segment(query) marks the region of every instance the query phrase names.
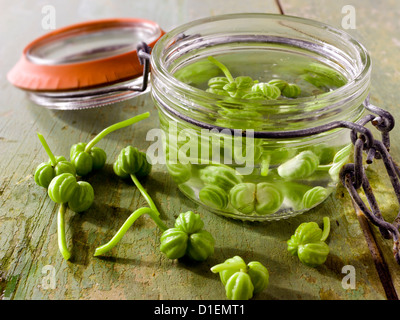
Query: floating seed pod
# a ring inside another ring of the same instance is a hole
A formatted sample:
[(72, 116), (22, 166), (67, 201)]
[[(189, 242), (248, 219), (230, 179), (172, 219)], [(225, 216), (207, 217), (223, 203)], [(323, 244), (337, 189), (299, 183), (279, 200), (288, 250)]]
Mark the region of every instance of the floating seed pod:
[(181, 184), (186, 182), (191, 179), (192, 173), (192, 168), (191, 163), (184, 164), (180, 163), (168, 163), (168, 161), (166, 165), (169, 173), (173, 179), (177, 184)]
[(282, 204), (284, 198), (280, 190), (268, 183), (261, 183), (257, 184), (251, 183), (241, 183), (232, 188), (229, 195), (230, 203), (235, 209), (244, 214), (249, 214), (254, 212), (261, 215), (270, 214), (276, 212)]
[(262, 93), (265, 99), (270, 100), (275, 100), (279, 98), (281, 94), (281, 90), (276, 86), (271, 84), (265, 83), (256, 83), (258, 84), (254, 84), (251, 89), (252, 92), (257, 92)]
[(227, 207), (228, 203), (228, 195), (225, 190), (217, 186), (211, 185), (206, 185), (205, 187), (201, 189), (199, 193), (199, 197), (200, 201), (204, 203), (204, 204), (213, 208), (221, 210)]
[(283, 196), (279, 189), (269, 183), (260, 183), (256, 185), (256, 190), (255, 201), (256, 199), (255, 209), (256, 213), (262, 215), (275, 213), (281, 207), (283, 200)]
[(304, 195), (302, 200), (302, 204), (304, 208), (310, 208), (318, 204), (327, 198), (328, 194), (328, 190), (320, 186), (317, 186), (307, 191)]
[(339, 174), (341, 169), (346, 162), (347, 162), (351, 152), (352, 148), (352, 144), (350, 144), (338, 151), (335, 155), (332, 161), (332, 165), (330, 169), (329, 168), (329, 173), (331, 177), (335, 182), (339, 182)]
[(215, 78), (211, 78), (208, 82), (208, 87), (214, 89), (218, 89), (223, 90), (223, 87), (230, 82), (229, 81), (226, 77), (213, 77)]
[(256, 185), (253, 183), (241, 183), (231, 188), (229, 196), (230, 202), (233, 207), (240, 212), (244, 214), (249, 214), (253, 212), (255, 207), (255, 201)]
[(293, 158), (284, 163), (278, 167), (278, 173), (282, 178), (287, 179), (300, 179), (305, 178), (309, 176), (314, 173), (317, 168), (319, 164), (319, 159), (313, 152), (309, 151), (303, 151), (297, 155)]
[(295, 98), (301, 94), (301, 90), (299, 86), (295, 84), (289, 83), (283, 80), (279, 79), (275, 79), (270, 81), (269, 80), (268, 84), (276, 86), (281, 90), (282, 95), (288, 98)]
[(241, 176), (233, 169), (226, 166), (218, 165), (210, 165), (201, 170), (199, 175), (204, 184), (208, 185), (209, 184), (217, 186), (225, 190), (229, 190), (237, 184), (242, 182)]

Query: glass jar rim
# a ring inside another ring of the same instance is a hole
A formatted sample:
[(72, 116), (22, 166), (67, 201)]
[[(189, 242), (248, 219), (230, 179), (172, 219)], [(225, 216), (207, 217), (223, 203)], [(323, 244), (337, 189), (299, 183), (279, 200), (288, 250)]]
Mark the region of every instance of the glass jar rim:
[[(306, 105), (309, 103), (315, 103), (316, 99), (328, 103), (346, 95), (353, 90), (356, 85), (366, 80), (369, 76), (371, 68), (371, 58), (366, 48), (358, 41), (348, 33), (339, 29), (318, 21), (295, 16), (266, 13), (236, 13), (232, 14), (227, 14), (204, 18), (192, 21), (177, 27), (167, 33), (158, 40), (152, 51), (151, 60), (151, 66), (157, 70), (157, 76), (161, 76), (165, 80), (170, 81), (175, 87), (180, 88), (186, 92), (204, 96), (211, 100), (221, 96), (205, 91), (185, 83), (177, 79), (167, 69), (162, 60), (163, 56), (162, 52), (166, 45), (170, 45), (175, 42), (177, 37), (184, 35), (185, 30), (189, 28), (216, 21), (228, 20), (241, 18), (276, 19), (291, 21), (318, 28), (335, 35), (339, 38), (344, 39), (355, 47), (360, 56), (362, 62), (362, 68), (348, 81), (342, 86), (331, 91), (314, 96), (302, 97), (294, 99), (265, 100), (261, 104), (264, 106), (290, 105), (297, 104)], [(238, 102), (243, 101), (251, 101), (244, 99), (237, 99)]]

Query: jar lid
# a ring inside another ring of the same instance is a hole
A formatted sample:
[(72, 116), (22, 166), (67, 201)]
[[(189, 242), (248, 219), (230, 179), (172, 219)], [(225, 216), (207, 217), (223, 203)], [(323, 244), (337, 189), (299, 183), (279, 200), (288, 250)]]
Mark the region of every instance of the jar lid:
[(140, 77), (144, 67), (140, 65), (136, 48), (140, 42), (146, 42), (151, 48), (164, 33), (156, 23), (147, 20), (135, 18), (119, 18), (92, 21), (76, 24), (55, 30), (35, 40), (26, 46), (20, 59), (14, 67), (8, 74), (8, 79), (15, 87), (32, 92), (62, 92), (83, 90), (111, 85)]

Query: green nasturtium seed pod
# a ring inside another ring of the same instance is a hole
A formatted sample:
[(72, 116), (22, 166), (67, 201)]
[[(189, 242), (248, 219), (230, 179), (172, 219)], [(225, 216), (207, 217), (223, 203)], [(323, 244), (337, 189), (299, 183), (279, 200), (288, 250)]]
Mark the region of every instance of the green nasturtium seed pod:
[(209, 232), (205, 230), (200, 230), (200, 231), (193, 233), (189, 236), (186, 254), (190, 259), (197, 261), (203, 261), (205, 260), (214, 253), (214, 248), (215, 240)]
[(248, 300), (253, 297), (254, 287), (251, 280), (250, 275), (245, 272), (240, 271), (233, 274), (228, 280), (225, 286), (226, 294), (228, 299), (233, 300)]
[(96, 147), (92, 147), (90, 151), (85, 151), (87, 143), (79, 143), (71, 146), (70, 153), (71, 162), (73, 163), (76, 169), (76, 173), (80, 176), (84, 176), (95, 170), (101, 169), (105, 164), (107, 156), (104, 150), (100, 148)]
[(136, 176), (139, 178), (148, 176), (151, 172), (152, 168), (152, 164), (147, 160), (147, 156), (146, 153), (142, 152), (140, 152), (140, 156), (143, 158), (142, 165), (139, 171), (136, 172)]
[(222, 89), (212, 88), (208, 88), (207, 87), (206, 92), (219, 95), (225, 96), (229, 96), (229, 93), (226, 91)]
[(107, 156), (104, 150), (100, 148), (96, 147), (92, 147), (89, 153), (91, 155), (93, 162), (93, 170), (98, 170), (102, 168), (105, 164), (107, 157)]
[(68, 206), (72, 211), (77, 212), (81, 212), (85, 211), (90, 208), (94, 200), (94, 192), (93, 188), (88, 182), (84, 181), (78, 181), (74, 192), (72, 196), (69, 200), (68, 202)]
[(74, 193), (78, 185), (75, 176), (69, 173), (64, 173), (54, 178), (51, 182), (48, 188), (48, 193), (51, 199), (55, 202), (59, 204), (66, 203), (70, 200)]
[(295, 84), (291, 84), (289, 83), (282, 91), (282, 95), (288, 98), (295, 98), (301, 94), (301, 90), (299, 86)]
[(346, 162), (347, 162), (351, 152), (352, 148), (352, 144), (350, 144), (338, 151), (335, 155), (332, 161), (332, 165), (330, 169), (329, 168), (329, 173), (331, 177), (335, 182), (339, 182), (339, 174), (341, 169)]
[(288, 246), (288, 250), (293, 256), (298, 256), (300, 261), (304, 264), (311, 267), (315, 267), (324, 263), (326, 260), (329, 253), (329, 246), (324, 242), (328, 235), (330, 230), (329, 223), (329, 218), (325, 217), (324, 220), (324, 231), (320, 229), (317, 223), (313, 222), (303, 223), (299, 225), (294, 234), (287, 242)]
[(327, 198), (328, 194), (328, 190), (320, 186), (317, 186), (307, 191), (304, 195), (302, 200), (302, 204), (304, 208), (310, 208), (318, 204)]
[(247, 272), (249, 275), (251, 279), (252, 283), (254, 287), (254, 293), (258, 293), (266, 289), (269, 283), (269, 272), (267, 268), (259, 262), (257, 261), (252, 261), (247, 264)]
[(263, 215), (275, 213), (281, 206), (283, 202), (283, 196), (279, 189), (269, 183), (259, 183), (256, 187), (256, 200), (255, 209), (256, 213)]
[(180, 213), (179, 215), (175, 221), (175, 228), (177, 228), (189, 234), (191, 234), (199, 231), (204, 227), (204, 223), (201, 218), (199, 214), (196, 214), (191, 211), (186, 211), (188, 212)]
[(42, 187), (47, 188), (52, 180), (55, 176), (54, 167), (53, 169), (52, 165), (46, 162), (42, 162), (44, 163), (39, 164), (36, 169), (35, 171), (34, 178), (36, 184)]
[(299, 225), (294, 233), (288, 241), (288, 251), (293, 255), (297, 255), (298, 246), (301, 245), (313, 242), (317, 242), (320, 241), (323, 232), (316, 222), (307, 222)]
[(319, 242), (314, 242), (299, 246), (297, 255), (298, 255), (300, 261), (304, 264), (311, 267), (317, 267), (325, 262), (330, 251), (329, 247), (326, 243), (322, 241), (317, 241)]
[(113, 164), (113, 170), (116, 175), (122, 178), (128, 178), (132, 174), (139, 178), (149, 175), (152, 169), (152, 165), (148, 162), (147, 158), (146, 153), (139, 151), (136, 147), (128, 146), (123, 148), (119, 154), (116, 161)]
[(84, 176), (91, 172), (93, 167), (93, 160), (90, 154), (86, 152), (79, 152), (81, 153), (76, 153), (72, 159), (71, 160), (75, 166), (77, 175), (82, 176)]
[(263, 94), (265, 99), (270, 100), (275, 100), (279, 98), (281, 94), (281, 90), (276, 86), (268, 83), (258, 83), (254, 85), (253, 85), (251, 89), (254, 92), (258, 92)]
[(243, 259), (239, 256), (235, 256), (226, 260), (222, 263), (214, 266), (210, 269), (214, 273), (219, 273), (221, 281), (225, 286), (227, 282), (230, 277), (235, 273), (241, 270), (246, 270), (247, 266)]
[(240, 98), (244, 99), (255, 100), (260, 100), (265, 99), (265, 97), (263, 93), (259, 92), (250, 92), (245, 94)]
[(242, 182), (241, 176), (233, 169), (229, 167), (216, 165), (210, 165), (201, 170), (199, 175), (204, 184), (209, 184), (217, 186), (225, 190), (229, 190), (236, 185)]
[(278, 79), (273, 79), (268, 82), (268, 84), (273, 85), (279, 88), (281, 92), (284, 88), (288, 85), (288, 82), (284, 80)]
[(287, 179), (298, 179), (305, 178), (309, 176), (314, 173), (317, 168), (319, 164), (319, 159), (313, 152), (309, 151), (303, 151), (297, 155), (293, 158), (284, 163), (278, 167), (278, 173), (282, 178)]
[(129, 177), (130, 175), (121, 169), (121, 165), (119, 161), (118, 160), (113, 163), (113, 170), (116, 175), (123, 179), (125, 179)]
[(169, 173), (173, 179), (177, 184), (181, 184), (186, 182), (191, 178), (192, 174), (192, 170), (191, 165), (190, 163), (184, 164), (177, 162), (179, 163), (168, 163), (168, 161), (166, 165)]
[(254, 201), (256, 190), (256, 185), (253, 183), (241, 183), (231, 188), (229, 196), (231, 205), (240, 212), (244, 214), (251, 214), (254, 210)]
[(121, 170), (129, 174), (134, 174), (139, 171), (142, 166), (144, 158), (140, 155), (140, 152), (136, 147), (128, 146), (121, 150), (118, 156), (117, 160), (120, 164), (120, 170)]
[(261, 183), (257, 184), (251, 183), (241, 183), (232, 188), (229, 195), (231, 205), (240, 212), (244, 214), (249, 214), (254, 212), (261, 215), (271, 214), (277, 211), (282, 204), (284, 197), (279, 189), (268, 183)]
[(223, 87), (230, 82), (229, 81), (226, 77), (213, 77), (215, 78), (211, 78), (208, 82), (208, 86), (209, 88), (223, 90)]
[(54, 177), (64, 173), (70, 173), (74, 175), (77, 174), (74, 165), (70, 162), (66, 160), (63, 156), (56, 156), (56, 164), (54, 167), (50, 161), (39, 164), (35, 171), (34, 178), (36, 184), (42, 187), (47, 188)]
[(199, 191), (199, 198), (201, 202), (210, 207), (216, 209), (221, 210), (227, 207), (229, 201), (228, 199), (228, 195), (225, 190), (217, 186), (211, 185), (207, 185)]
[(223, 262), (212, 267), (211, 270), (214, 273), (219, 273), (221, 281), (225, 287), (227, 296), (229, 299), (238, 300), (246, 300), (251, 298), (254, 293), (258, 293), (266, 289), (269, 283), (269, 273), (266, 267), (257, 261), (252, 261), (246, 265), (243, 259), (239, 256), (235, 256), (228, 259)]
[(160, 239), (161, 244), (160, 247), (160, 251), (164, 253), (169, 259), (178, 259), (182, 257), (186, 254), (188, 239), (188, 234), (180, 229), (178, 228), (170, 228), (163, 232)]
[(208, 231), (202, 230), (204, 224), (199, 215), (195, 214), (191, 211), (188, 211), (179, 215), (175, 222), (175, 226), (163, 232), (161, 239), (160, 251), (164, 253), (170, 259), (178, 259), (186, 255), (192, 260), (201, 261), (205, 260), (214, 253), (214, 247), (215, 241), (211, 234)]

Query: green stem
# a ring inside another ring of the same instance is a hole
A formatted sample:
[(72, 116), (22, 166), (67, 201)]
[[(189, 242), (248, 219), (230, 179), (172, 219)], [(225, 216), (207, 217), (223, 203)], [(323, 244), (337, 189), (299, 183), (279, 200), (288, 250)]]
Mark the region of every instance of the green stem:
[(329, 171), (329, 169), (333, 166), (330, 164), (328, 165), (319, 165), (316, 170), (321, 171)]
[(266, 154), (268, 155), (263, 155), (260, 167), (261, 171), (261, 176), (267, 176), (269, 172), (270, 160), (271, 157), (270, 154)]
[(41, 134), (37, 132), (38, 137), (41, 143), (45, 150), (48, 155), (51, 162), (52, 166), (55, 166), (57, 163), (56, 159), (54, 155), (51, 151), (50, 148), (47, 143), (45, 139), (42, 134)]
[(210, 270), (214, 273), (218, 273), (222, 271), (229, 270), (235, 270), (240, 269), (240, 270), (244, 269), (246, 273), (247, 271), (247, 266), (243, 264), (243, 261), (238, 261), (240, 262), (234, 262), (224, 263), (226, 262), (213, 266)]
[(110, 133), (117, 130), (131, 125), (147, 118), (151, 115), (150, 114), (149, 111), (145, 113), (141, 114), (134, 117), (114, 124), (110, 126), (103, 130), (90, 141), (86, 146), (84, 152), (89, 152), (93, 146)]
[(155, 204), (150, 196), (137, 178), (136, 175), (132, 174), (130, 175), (132, 180), (143, 196), (149, 205), (152, 210), (159, 216), (160, 214)]
[(329, 217), (324, 217), (323, 220), (323, 232), (321, 237), (321, 241), (325, 241), (327, 238), (330, 232), (330, 221)]
[(99, 247), (95, 250), (94, 256), (98, 256), (103, 254), (107, 252), (113, 248), (122, 238), (127, 231), (138, 218), (142, 215), (148, 213), (154, 221), (163, 232), (169, 228), (164, 224), (153, 210), (147, 207), (143, 207), (138, 209), (132, 213), (110, 241), (107, 243)]
[(226, 77), (231, 83), (234, 82), (234, 78), (233, 77), (229, 71), (227, 67), (213, 57), (209, 55), (208, 60), (213, 63), (217, 66), (222, 70)]
[(58, 243), (59, 249), (62, 255), (65, 260), (69, 260), (69, 259), (71, 255), (69, 251), (66, 243), (65, 230), (65, 224), (64, 217), (66, 210), (67, 206), (66, 203), (62, 203), (59, 208), (57, 218), (57, 225), (58, 231), (57, 229), (58, 235)]

